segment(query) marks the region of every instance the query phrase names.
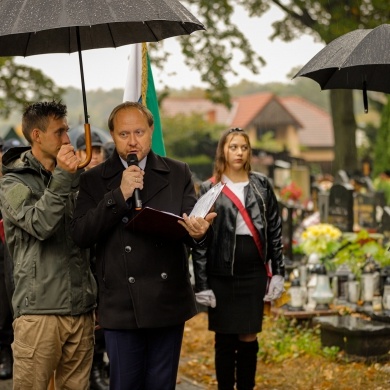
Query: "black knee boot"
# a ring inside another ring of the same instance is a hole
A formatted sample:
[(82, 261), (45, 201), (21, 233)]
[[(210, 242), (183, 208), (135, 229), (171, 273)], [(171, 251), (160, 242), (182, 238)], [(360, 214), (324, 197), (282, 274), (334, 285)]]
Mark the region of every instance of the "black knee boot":
[(255, 383), (255, 378), (257, 362), (257, 355), (259, 347), (258, 344), (258, 340), (253, 341), (249, 342), (238, 341), (237, 358), (237, 390), (253, 390)]
[(215, 361), (216, 375), (218, 383), (218, 390), (234, 390), (235, 380), (236, 353), (238, 340), (237, 335), (231, 334), (225, 334), (215, 333)]

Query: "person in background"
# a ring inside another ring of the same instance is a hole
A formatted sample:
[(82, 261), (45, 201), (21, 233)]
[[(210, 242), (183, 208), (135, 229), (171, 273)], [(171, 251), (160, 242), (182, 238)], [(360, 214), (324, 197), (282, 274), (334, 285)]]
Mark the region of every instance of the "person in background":
[[(90, 390), (108, 390), (109, 386), (106, 380), (106, 363), (104, 362), (105, 344), (103, 331), (97, 324), (97, 328), (95, 331), (95, 343), (92, 367), (90, 378)], [(91, 162), (83, 169), (88, 170), (96, 166), (105, 160), (104, 149), (104, 145), (99, 136), (96, 132), (92, 132), (91, 137), (92, 155)], [(86, 157), (86, 151), (85, 134), (81, 134), (76, 141), (76, 153), (79, 157), (81, 161), (84, 161)], [(96, 261), (95, 248), (91, 248), (91, 266), (93, 273), (96, 279)]]
[[(7, 274), (5, 264), (5, 246), (4, 231), (2, 217), (0, 211), (0, 380), (5, 380), (12, 377), (12, 367), (13, 361), (11, 345), (13, 340), (12, 317), (12, 313), (9, 296), (6, 284), (6, 276)], [(0, 160), (2, 156), (3, 140), (0, 137)], [(0, 171), (0, 178), (2, 175)]]
[(88, 389), (93, 352), (96, 297), (97, 287), (90, 268), (88, 251), (80, 249), (70, 237), (69, 228), (77, 193), (80, 173), (77, 166), (80, 162), (69, 139), (66, 106), (56, 101), (35, 103), (26, 107), (22, 119), (22, 131), (30, 147), (13, 147), (3, 155), (2, 162), (3, 177), (0, 186), (0, 197), (6, 243), (14, 263), (14, 292), (12, 297), (14, 338), (12, 346), (14, 356), (13, 375), (13, 389), (46, 390), (53, 378), (57, 389)]
[(115, 145), (114, 142), (110, 141), (107, 141), (103, 146), (105, 156), (105, 160), (109, 158), (112, 154), (115, 149)]
[[(96, 245), (96, 260), (99, 295), (98, 315), (100, 324), (104, 330), (107, 351), (110, 363), (110, 390), (173, 390), (175, 387), (185, 321), (196, 315), (196, 306), (190, 279), (186, 244), (191, 246), (204, 245), (208, 238), (207, 230), (216, 213), (211, 213), (204, 218), (187, 217), (197, 200), (188, 164), (156, 155), (151, 149), (153, 130), (153, 117), (150, 111), (140, 103), (124, 102), (113, 109), (108, 120), (108, 126), (115, 145), (114, 153), (104, 162), (81, 175), (80, 189), (72, 222), (72, 237), (81, 248)], [(139, 190), (143, 207), (149, 207), (183, 216), (184, 239), (176, 239), (132, 230), (126, 226), (136, 214), (133, 192)], [(138, 165), (127, 165), (128, 154), (137, 154)]]
[(223, 133), (217, 147), (213, 178), (201, 184), (200, 196), (221, 181), (227, 184), (213, 206), (218, 216), (213, 223), (213, 236), (206, 248), (194, 248), (192, 254), (194, 270), (196, 298), (199, 303), (208, 306), (209, 330), (215, 331), (215, 366), (219, 390), (233, 390), (236, 382), (238, 390), (254, 389), (258, 347), (257, 335), (262, 329), (264, 301), (271, 301), (280, 297), (284, 289), (284, 279), (285, 269), (282, 251), (282, 240), (281, 221), (277, 200), (270, 183), (265, 175), (251, 171), (251, 147), (249, 137), (242, 129), (234, 128)]
[(8, 150), (12, 148), (25, 146), (19, 139), (15, 138), (9, 138), (11, 139), (4, 140), (4, 142), (2, 148), (2, 152), (3, 154), (7, 152)]
[[(103, 144), (102, 140), (96, 132), (91, 132), (91, 136), (92, 156), (90, 163), (85, 167), (85, 170), (88, 170), (99, 164), (105, 160)], [(76, 143), (76, 153), (80, 160), (84, 161), (86, 157), (86, 151), (85, 134), (83, 133), (77, 138)]]

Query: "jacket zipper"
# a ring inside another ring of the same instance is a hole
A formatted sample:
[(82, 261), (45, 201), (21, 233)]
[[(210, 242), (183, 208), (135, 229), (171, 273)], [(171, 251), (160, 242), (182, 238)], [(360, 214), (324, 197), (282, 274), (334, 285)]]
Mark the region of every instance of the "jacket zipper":
[(254, 186), (255, 191), (259, 196), (260, 197), (263, 204), (264, 211), (263, 213), (263, 217), (265, 229), (264, 228), (265, 238), (265, 244), (264, 259), (264, 263), (267, 263), (268, 259), (266, 258), (267, 256), (268, 250), (267, 243), (268, 245), (267, 232), (267, 226), (266, 211), (266, 207), (263, 196), (261, 194), (257, 188), (255, 184), (252, 184), (253, 188)]
[(234, 243), (232, 257), (231, 271), (231, 275), (234, 276), (234, 270), (233, 272), (234, 268), (235, 256), (236, 240), (236, 234), (234, 234)]

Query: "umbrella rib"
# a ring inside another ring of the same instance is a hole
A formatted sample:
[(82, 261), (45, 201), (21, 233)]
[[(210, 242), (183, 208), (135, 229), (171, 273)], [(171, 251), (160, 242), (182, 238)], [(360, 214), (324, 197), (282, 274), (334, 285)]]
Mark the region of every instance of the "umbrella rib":
[(148, 22), (144, 21), (143, 23), (146, 25), (154, 37), (156, 41), (159, 41), (158, 37), (155, 35), (152, 29), (149, 25)]
[(181, 24), (183, 28), (189, 36), (190, 34), (191, 36), (191, 31), (189, 30), (185, 27), (186, 25), (186, 23), (185, 22), (181, 22)]
[(112, 32), (110, 24), (107, 24), (110, 35), (112, 42), (113, 47), (116, 48), (118, 47), (116, 46), (114, 38)]
[(25, 48), (23, 51), (24, 55), (22, 56), (26, 57), (27, 56), (27, 52), (30, 40), (31, 33), (28, 33), (28, 38), (26, 43)]

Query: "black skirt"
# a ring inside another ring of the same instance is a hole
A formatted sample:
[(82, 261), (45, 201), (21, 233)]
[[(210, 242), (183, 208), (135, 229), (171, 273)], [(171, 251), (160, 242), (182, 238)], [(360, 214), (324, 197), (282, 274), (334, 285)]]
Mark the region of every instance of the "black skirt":
[(216, 308), (209, 308), (209, 329), (218, 333), (233, 334), (244, 334), (257, 333), (262, 330), (262, 323), (264, 303), (263, 299), (265, 294), (268, 280), (267, 274), (265, 266), (260, 258), (257, 248), (251, 236), (236, 236), (236, 246), (234, 262), (233, 275), (229, 276), (209, 275), (208, 279), (210, 286), (216, 297)]

